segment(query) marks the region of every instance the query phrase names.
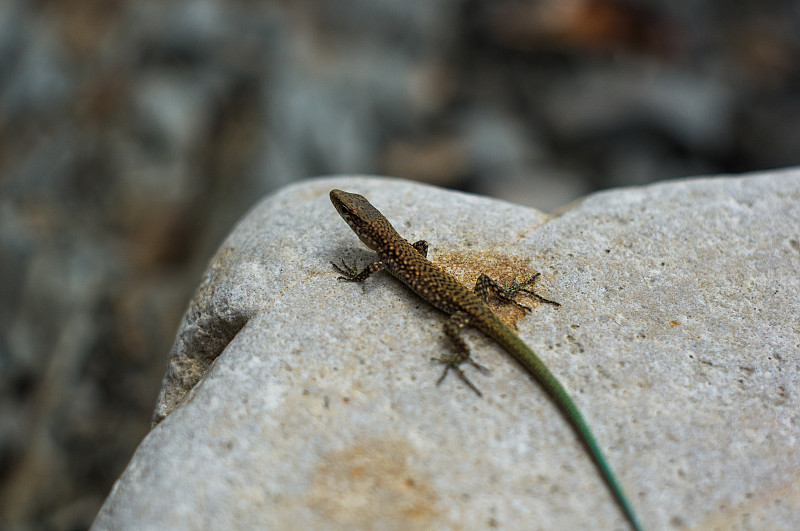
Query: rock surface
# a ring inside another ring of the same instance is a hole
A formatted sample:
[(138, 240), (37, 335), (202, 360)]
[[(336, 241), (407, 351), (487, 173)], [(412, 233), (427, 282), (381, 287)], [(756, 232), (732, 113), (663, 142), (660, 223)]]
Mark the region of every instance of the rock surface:
[(429, 257), (470, 285), (481, 271), (503, 279), (540, 270), (539, 292), (563, 306), (538, 305), (527, 317), (511, 309), (499, 310), (561, 380), (583, 412), (647, 529), (789, 529), (800, 517), (800, 279), (800, 170), (789, 170), (748, 177), (687, 180), (594, 194), (550, 217), (536, 211), (492, 200), (400, 181), (369, 178), (336, 178), (304, 182), (268, 197), (238, 225), (214, 258), (178, 333), (155, 418), (164, 418), (142, 443), (95, 520), (94, 529), (196, 528), (435, 529), (624, 529), (625, 521), (576, 437), (537, 385), (495, 345), (474, 331), (466, 333), (476, 358), (493, 369), (489, 376), (472, 376), (485, 395), (481, 400), (452, 376), (436, 387), (440, 369), (428, 359), (450, 348), (442, 332), (444, 317), (387, 275), (376, 275), (363, 287), (337, 282), (328, 260), (341, 258), (364, 266), (371, 256), (331, 207), (326, 193), (333, 187), (361, 193), (386, 215), (405, 238), (429, 240)]

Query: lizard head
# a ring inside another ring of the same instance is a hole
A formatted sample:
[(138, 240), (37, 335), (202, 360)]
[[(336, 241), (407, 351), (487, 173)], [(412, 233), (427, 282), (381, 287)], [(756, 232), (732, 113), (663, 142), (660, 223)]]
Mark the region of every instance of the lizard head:
[(379, 246), (373, 239), (371, 235), (388, 230), (395, 232), (384, 216), (361, 195), (334, 189), (329, 194), (332, 203), (340, 215), (358, 236), (366, 246), (374, 250)]

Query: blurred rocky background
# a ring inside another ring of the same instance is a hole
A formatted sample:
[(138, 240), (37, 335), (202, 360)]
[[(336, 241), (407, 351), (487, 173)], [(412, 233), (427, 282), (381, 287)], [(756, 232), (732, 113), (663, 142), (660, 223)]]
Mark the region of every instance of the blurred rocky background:
[(549, 211), (595, 189), (687, 176), (765, 169), (800, 164), (800, 4), (794, 1), (540, 0), (1, 0), (0, 5), (0, 529), (86, 529), (105, 496), (146, 432), (179, 318), (210, 255), (238, 217), (262, 195), (295, 180), (322, 174), (382, 173), (500, 197)]

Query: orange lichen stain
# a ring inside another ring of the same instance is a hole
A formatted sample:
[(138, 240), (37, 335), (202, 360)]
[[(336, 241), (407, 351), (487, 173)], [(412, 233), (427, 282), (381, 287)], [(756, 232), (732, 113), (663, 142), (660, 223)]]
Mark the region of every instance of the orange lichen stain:
[[(529, 260), (516, 256), (510, 256), (489, 251), (476, 253), (436, 253), (434, 263), (450, 273), (469, 289), (473, 289), (476, 281), (480, 274), (485, 274), (502, 285), (510, 284), (516, 275), (516, 281), (523, 282), (538, 272), (531, 267)], [(509, 326), (516, 327), (517, 321), (525, 315), (525, 311), (512, 304), (505, 304), (491, 296), (489, 303), (495, 313)], [(542, 303), (522, 292), (517, 299), (521, 304), (534, 308)], [(541, 276), (532, 289), (544, 297), (550, 299), (550, 295), (546, 290)]]
[(671, 327), (679, 326), (681, 324), (680, 322), (676, 320), (673, 320), (669, 323)]
[(364, 529), (404, 529), (437, 528), (436, 521), (441, 523), (437, 504), (438, 497), (425, 473), (412, 468), (408, 457), (415, 452), (407, 442), (393, 439), (370, 439), (347, 448), (324, 455), (311, 480), (307, 506), (333, 525)]

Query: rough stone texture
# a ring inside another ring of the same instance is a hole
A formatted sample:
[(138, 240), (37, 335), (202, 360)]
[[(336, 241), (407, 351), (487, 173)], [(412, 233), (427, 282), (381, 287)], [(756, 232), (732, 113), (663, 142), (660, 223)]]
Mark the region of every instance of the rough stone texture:
[(338, 282), (327, 261), (341, 257), (364, 265), (371, 256), (330, 206), (327, 193), (333, 186), (365, 194), (409, 240), (427, 238), (431, 257), (470, 283), (482, 271), (508, 279), (512, 270), (541, 272), (540, 293), (563, 304), (559, 309), (539, 304), (530, 315), (504, 314), (565, 384), (584, 414), (648, 529), (790, 529), (800, 518), (800, 280), (800, 170), (790, 170), (749, 177), (688, 180), (594, 194), (551, 217), (502, 202), (399, 181), (364, 178), (340, 178), (302, 182), (266, 199), (237, 226), (214, 258), (180, 329), (159, 412), (166, 413), (185, 388), (199, 379), (180, 405), (146, 437), (95, 520), (95, 529), (189, 528), (444, 529), (623, 529), (625, 522), (576, 437), (536, 384), (497, 347), (474, 331), (467, 334), (478, 360), (492, 367), (490, 376), (473, 375), (486, 397), (480, 399), (453, 377), (436, 387), (439, 370), (428, 358), (449, 347), (442, 334), (443, 317), (388, 276), (377, 275), (363, 287)]

